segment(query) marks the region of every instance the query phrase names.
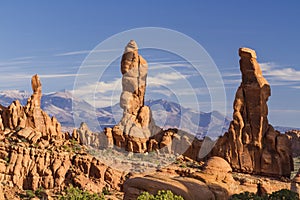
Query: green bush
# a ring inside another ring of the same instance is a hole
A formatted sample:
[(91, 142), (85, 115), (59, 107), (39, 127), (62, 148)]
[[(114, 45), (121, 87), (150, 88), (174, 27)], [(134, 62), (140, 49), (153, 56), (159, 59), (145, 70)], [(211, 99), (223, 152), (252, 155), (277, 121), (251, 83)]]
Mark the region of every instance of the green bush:
[(230, 197), (230, 200), (299, 200), (299, 198), (298, 194), (290, 190), (284, 189), (278, 191), (271, 193), (273, 194), (266, 194), (266, 195), (261, 197), (253, 193), (245, 192), (239, 194), (235, 194)]
[(265, 200), (267, 199), (265, 195), (265, 197), (261, 197), (257, 195), (254, 193), (246, 192), (242, 192), (244, 193), (236, 194), (232, 195), (230, 198), (230, 200)]
[(148, 192), (144, 192), (139, 196), (138, 196), (137, 200), (184, 200), (184, 198), (180, 196), (174, 195), (170, 190), (164, 191), (165, 190), (161, 190), (155, 195), (149, 194)]
[(30, 199), (35, 197), (35, 195), (34, 191), (30, 190), (26, 190), (26, 197), (28, 197)]
[(290, 200), (298, 200), (299, 198), (298, 193), (294, 192), (290, 190), (284, 189), (278, 191), (271, 193), (273, 194), (270, 194), (268, 199), (271, 200), (283, 200), (281, 199)]
[(44, 188), (40, 187), (34, 192), (37, 197), (42, 198), (44, 192), (45, 192)]
[(62, 196), (59, 197), (59, 200), (105, 200), (103, 193), (101, 196), (100, 196), (96, 194), (90, 194), (89, 192), (85, 191), (82, 190), (76, 187), (70, 186), (65, 192), (66, 194)]

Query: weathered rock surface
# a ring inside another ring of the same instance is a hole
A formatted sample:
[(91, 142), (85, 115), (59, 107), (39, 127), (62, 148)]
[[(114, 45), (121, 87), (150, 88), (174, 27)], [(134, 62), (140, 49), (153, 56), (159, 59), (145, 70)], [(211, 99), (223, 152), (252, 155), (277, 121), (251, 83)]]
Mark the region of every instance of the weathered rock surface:
[(289, 131), (285, 133), (288, 137), (291, 142), (292, 155), (293, 157), (297, 157), (300, 156), (300, 131), (298, 130), (292, 130), (290, 131)]
[[(170, 190), (174, 193), (182, 196), (186, 199), (214, 199), (227, 200), (231, 195), (241, 193), (246, 191), (256, 193), (257, 189), (258, 183), (262, 185), (269, 194), (280, 189), (293, 189), (292, 187), (293, 183), (286, 181), (279, 181), (279, 180), (256, 175), (254, 176), (247, 174), (232, 172), (229, 163), (220, 157), (211, 157), (207, 162), (200, 166), (201, 171), (198, 166), (197, 168), (189, 167), (182, 168), (177, 165), (172, 165), (160, 170), (160, 171), (150, 174), (145, 175), (139, 174), (129, 178), (124, 184), (124, 198), (129, 200), (134, 199), (143, 191), (148, 191), (149, 193), (156, 194), (158, 190)], [(180, 163), (185, 165), (188, 163)]]
[(172, 177), (164, 176), (160, 174), (153, 174), (155, 175), (150, 175), (143, 177), (138, 177), (130, 179), (124, 184), (124, 200), (135, 200), (139, 195), (142, 191), (148, 191), (149, 193), (156, 194), (160, 190), (171, 190), (174, 194), (182, 196), (184, 199), (195, 200), (214, 200), (215, 198), (213, 193), (206, 184), (196, 179), (185, 177)]
[[(151, 111), (149, 107), (144, 105), (144, 99), (146, 87), (146, 81), (148, 70), (148, 65), (146, 61), (142, 56), (138, 54), (138, 49), (137, 44), (132, 39), (127, 45), (123, 54), (121, 63), (122, 81), (122, 91), (120, 99), (120, 106), (123, 110), (123, 116), (119, 124), (115, 126), (112, 130), (112, 134), (116, 141), (115, 144), (120, 147), (124, 147), (127, 151), (134, 152), (142, 153), (147, 151), (147, 145), (146, 143), (150, 136), (158, 133), (162, 130), (154, 124), (155, 123), (152, 117)], [(107, 130), (106, 133), (111, 130)]]
[(269, 175), (270, 176), (282, 176), (289, 177), (293, 168), (293, 164), (291, 154), (290, 142), (287, 136), (279, 133), (268, 122), (268, 110), (267, 101), (271, 93), (270, 85), (263, 76), (259, 65), (256, 59), (256, 55), (255, 51), (247, 48), (239, 48), (240, 64), (240, 69), (242, 73), (242, 82), (236, 93), (235, 100), (233, 105), (234, 109), (233, 118), (228, 131), (223, 137), (219, 139), (212, 154), (220, 156), (229, 162), (234, 171), (238, 171), (248, 173)]
[(34, 129), (36, 133), (34, 137), (28, 137), (31, 135), (25, 135), (35, 142), (42, 137), (44, 139), (49, 141), (50, 139), (54, 140), (56, 139), (60, 140), (60, 139), (64, 138), (64, 135), (61, 131), (61, 126), (54, 116), (50, 118), (40, 107), (41, 103), (41, 98), (42, 94), (41, 87), (42, 87), (38, 76), (34, 75), (31, 82), (32, 86), (33, 94), (28, 100), (27, 105), (23, 107), (18, 100), (13, 102), (8, 108), (2, 106), (0, 109), (1, 115), (0, 126), (0, 130), (5, 131), (5, 129), (10, 130), (18, 130), (26, 128), (29, 129), (29, 128)]
[(145, 92), (146, 88), (146, 81), (148, 70), (148, 65), (146, 61), (138, 52), (138, 46), (132, 39), (125, 48), (121, 63), (122, 83), (122, 91), (120, 99), (120, 106), (123, 110), (123, 116), (118, 124), (111, 128), (109, 127), (105, 128), (103, 133), (92, 133), (89, 129), (86, 124), (83, 123), (80, 128), (73, 132), (73, 136), (75, 140), (87, 146), (99, 149), (111, 148), (116, 147), (121, 148), (129, 152), (142, 153), (154, 151), (172, 154), (184, 154), (193, 159), (197, 159), (201, 144), (194, 136), (176, 129), (162, 130), (160, 127), (156, 126), (149, 107), (144, 105)]
[[(6, 107), (1, 106), (0, 113), (0, 180), (6, 187), (13, 188), (20, 191), (25, 190), (36, 190), (39, 188), (43, 188), (47, 190), (61, 191), (70, 184), (88, 190), (95, 192), (102, 192), (102, 188), (106, 186), (110, 188), (120, 190), (123, 182), (125, 174), (112, 169), (102, 163), (94, 157), (85, 153), (84, 148), (76, 140), (75, 134), (72, 138), (68, 133), (61, 132), (60, 127), (60, 123), (53, 117), (50, 118), (40, 107), (40, 103), (42, 94), (39, 77), (36, 75), (32, 77), (32, 84), (33, 94), (28, 100), (27, 104), (23, 107), (18, 101), (14, 101), (10, 106)], [(83, 128), (79, 134), (89, 135), (89, 131), (85, 132)], [(12, 197), (5, 193), (5, 198), (12, 198), (17, 199), (20, 197)]]

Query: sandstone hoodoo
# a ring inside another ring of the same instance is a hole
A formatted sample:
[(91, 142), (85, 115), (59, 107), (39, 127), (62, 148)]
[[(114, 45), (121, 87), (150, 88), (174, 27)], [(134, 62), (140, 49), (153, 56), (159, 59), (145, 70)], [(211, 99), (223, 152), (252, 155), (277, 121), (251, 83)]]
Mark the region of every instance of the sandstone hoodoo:
[(270, 86), (266, 79), (263, 77), (262, 72), (256, 58), (256, 54), (254, 50), (247, 48), (239, 48), (240, 64), (240, 68), (242, 75), (242, 82), (237, 91), (236, 94), (233, 106), (234, 107), (233, 120), (230, 125), (228, 132), (224, 134), (224, 136), (219, 139), (213, 151), (213, 155), (218, 155), (226, 159), (234, 170), (248, 173), (261, 174), (272, 176), (282, 176), (289, 177), (293, 168), (293, 163), (291, 155), (291, 146), (288, 137), (275, 130), (268, 122), (268, 109), (267, 102), (271, 92)]
[[(31, 82), (33, 93), (27, 102), (26, 106), (23, 107), (18, 100), (14, 101), (8, 108), (3, 107), (1, 108), (0, 125), (1, 129), (5, 132), (11, 130), (18, 130), (23, 129), (17, 133), (31, 140), (38, 141), (42, 137), (47, 140), (63, 139), (64, 135), (61, 131), (61, 126), (55, 117), (51, 117), (41, 109), (42, 86), (38, 76), (34, 75), (32, 78)], [(33, 132), (35, 136), (29, 135)]]
[[(124, 179), (124, 174), (115, 170), (114, 171), (94, 157), (86, 153), (85, 148), (78, 143), (73, 136), (62, 132), (60, 124), (55, 117), (51, 117), (41, 109), (42, 86), (38, 76), (34, 75), (31, 80), (33, 93), (28, 100), (26, 105), (22, 106), (19, 101), (14, 101), (9, 107), (0, 106), (0, 177), (2, 184), (0, 184), (0, 199), (19, 199), (16, 193), (21, 193), (25, 190), (32, 190), (37, 191), (40, 187), (53, 193), (60, 192), (70, 185), (73, 185), (86, 190), (96, 192), (102, 192), (102, 188), (107, 187), (119, 190)], [(3, 190), (5, 195), (1, 194)]]
[(147, 61), (139, 54), (137, 45), (135, 41), (131, 40), (126, 46), (121, 61), (122, 85), (122, 92), (120, 98), (120, 106), (123, 110), (123, 116), (118, 124), (113, 127), (106, 127), (103, 133), (92, 133), (88, 128), (84, 122), (79, 129), (74, 130), (73, 134), (75, 139), (82, 144), (92, 148), (95, 150), (103, 150), (107, 148), (112, 148), (117, 147), (117, 151), (122, 149), (128, 152), (140, 153), (153, 152), (151, 151), (175, 155), (177, 154), (181, 155), (182, 154), (195, 160), (197, 159), (198, 154), (201, 144), (194, 136), (183, 131), (173, 128), (166, 130), (164, 130), (156, 125), (149, 107), (144, 104), (148, 66)]
[[(146, 87), (146, 81), (148, 70), (148, 65), (145, 59), (138, 53), (138, 49), (137, 45), (135, 41), (131, 40), (127, 45), (124, 52), (121, 63), (122, 83), (122, 91), (120, 99), (120, 106), (123, 110), (123, 116), (119, 123), (112, 129), (112, 134), (115, 140), (115, 145), (124, 148), (128, 151), (141, 153), (147, 151), (147, 145), (146, 143), (151, 135), (154, 135), (161, 131), (161, 129), (155, 125), (154, 121), (152, 117), (151, 111), (149, 107), (144, 105), (144, 99)], [(108, 133), (111, 131), (108, 127), (104, 132)]]

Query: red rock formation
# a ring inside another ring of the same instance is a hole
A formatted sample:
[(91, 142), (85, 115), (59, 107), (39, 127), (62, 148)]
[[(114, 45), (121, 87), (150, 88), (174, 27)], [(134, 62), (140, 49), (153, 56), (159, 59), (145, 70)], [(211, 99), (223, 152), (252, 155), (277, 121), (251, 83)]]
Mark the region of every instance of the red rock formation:
[(154, 121), (152, 117), (151, 111), (149, 107), (144, 105), (144, 98), (146, 87), (146, 82), (148, 67), (146, 60), (142, 56), (138, 54), (138, 49), (137, 44), (132, 39), (127, 45), (124, 52), (121, 63), (122, 81), (122, 88), (123, 90), (120, 99), (120, 105), (123, 110), (123, 117), (118, 125), (115, 126), (112, 130), (112, 134), (116, 141), (115, 144), (120, 147), (125, 147), (125, 149), (131, 152), (137, 152), (141, 153), (147, 151), (147, 147), (146, 143), (150, 136), (156, 134), (162, 130), (155, 125)]
[[(2, 107), (1, 110), (1, 117), (0, 126), (2, 131), (6, 130), (18, 130), (22, 129), (26, 127), (26, 134), (30, 134), (28, 130), (30, 128), (35, 131), (35, 137), (29, 137), (37, 141), (37, 140), (42, 137), (47, 140), (54, 139), (60, 139), (64, 138), (64, 134), (61, 131), (61, 126), (55, 117), (50, 118), (47, 113), (46, 113), (40, 108), (41, 102), (42, 90), (40, 81), (38, 76), (34, 75), (31, 82), (32, 86), (33, 94), (28, 100), (26, 106), (23, 107), (18, 100), (13, 102), (8, 108)], [(24, 129), (22, 133), (24, 133)]]
[[(32, 84), (33, 94), (28, 100), (26, 105), (22, 106), (18, 101), (14, 101), (8, 108), (0, 106), (0, 167), (0, 176), (1, 182), (7, 187), (22, 191), (27, 189), (36, 190), (41, 187), (45, 189), (51, 189), (55, 191), (60, 191), (70, 184), (95, 192), (102, 192), (102, 188), (108, 185), (114, 189), (120, 190), (125, 174), (112, 169), (102, 163), (93, 156), (86, 154), (84, 147), (79, 144), (75, 139), (76, 134), (71, 139), (68, 133), (61, 132), (61, 126), (55, 117), (50, 118), (40, 107), (41, 103), (42, 90), (39, 77), (36, 75), (32, 77)], [(83, 134), (90, 135), (88, 131), (84, 132), (83, 127), (79, 134)], [(90, 137), (93, 142), (98, 139)], [(2, 190), (2, 184), (0, 184), (0, 190)]]
[(270, 85), (263, 76), (257, 60), (255, 51), (247, 48), (239, 48), (240, 64), (240, 69), (242, 73), (242, 82), (236, 93), (234, 104), (233, 120), (230, 125), (228, 132), (224, 134), (224, 136), (218, 140), (217, 144), (214, 149), (213, 155), (219, 155), (227, 160), (235, 171), (239, 171), (249, 173), (270, 175), (271, 176), (285, 176), (289, 177), (292, 169), (293, 169), (293, 163), (291, 157), (291, 152), (290, 143), (286, 135), (282, 135), (271, 126), (268, 122), (268, 109), (267, 102), (268, 98), (271, 94)]

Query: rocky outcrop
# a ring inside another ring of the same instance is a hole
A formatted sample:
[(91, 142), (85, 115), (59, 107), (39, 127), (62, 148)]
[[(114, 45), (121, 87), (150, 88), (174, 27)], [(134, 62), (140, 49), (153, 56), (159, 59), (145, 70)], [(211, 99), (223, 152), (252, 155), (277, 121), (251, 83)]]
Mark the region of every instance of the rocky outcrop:
[[(13, 102), (8, 108), (2, 106), (0, 109), (1, 114), (0, 119), (0, 129), (3, 131), (24, 129), (26, 127), (26, 131), (23, 131), (19, 134), (25, 134), (26, 138), (32, 136), (30, 139), (32, 139), (36, 142), (39, 138), (43, 137), (44, 140), (51, 140), (60, 139), (64, 138), (64, 134), (61, 131), (61, 126), (55, 117), (49, 117), (48, 114), (43, 111), (40, 106), (41, 104), (42, 88), (38, 75), (33, 75), (31, 82), (33, 93), (27, 102), (26, 106), (22, 106), (18, 100)], [(36, 131), (35, 138), (31, 135), (29, 129)]]
[(270, 86), (266, 79), (263, 76), (259, 65), (256, 59), (256, 54), (254, 50), (246, 48), (239, 48), (240, 64), (240, 69), (242, 73), (242, 82), (236, 93), (233, 108), (234, 106), (233, 120), (230, 125), (228, 132), (224, 134), (224, 136), (219, 139), (212, 154), (220, 156), (227, 160), (230, 164), (234, 171), (238, 171), (247, 173), (262, 174), (272, 176), (282, 176), (289, 177), (293, 168), (293, 164), (291, 154), (290, 142), (287, 136), (282, 134), (274, 129), (268, 122), (268, 109), (267, 102), (271, 92)]
[(291, 183), (288, 179), (284, 179), (284, 181), (280, 181), (279, 179), (269, 178), (263, 176), (246, 174), (235, 172), (233, 172), (228, 162), (222, 158), (214, 156), (208, 159), (208, 161), (204, 163), (200, 162), (192, 167), (191, 161), (185, 162), (180, 161), (180, 165), (170, 165), (154, 173), (144, 175), (142, 174), (134, 175), (127, 180), (124, 184), (124, 199), (136, 199), (138, 195), (144, 191), (146, 191), (152, 194), (156, 194), (158, 190), (170, 190), (175, 194), (180, 195), (186, 199), (214, 199), (227, 200), (231, 195), (246, 192), (256, 193), (259, 185), (263, 189), (270, 194), (273, 192), (283, 189), (291, 189), (295, 191), (298, 189), (293, 189), (293, 184), (299, 188), (299, 185), (295, 184), (297, 180)]
[(82, 122), (79, 128), (78, 129), (74, 129), (72, 134), (72, 138), (80, 144), (83, 145), (87, 145), (87, 146), (99, 149), (111, 148), (113, 145), (112, 136), (111, 132), (109, 135), (109, 131), (105, 130), (105, 134), (97, 132), (92, 132), (89, 128), (86, 123)]
[(156, 194), (160, 190), (171, 190), (174, 194), (182, 196), (184, 199), (195, 200), (214, 200), (215, 198), (213, 193), (206, 184), (196, 179), (185, 177), (172, 177), (164, 176), (160, 174), (153, 174), (155, 175), (150, 175), (143, 177), (136, 177), (128, 180), (124, 185), (124, 200), (136, 200), (140, 193), (144, 191), (147, 191), (152, 194)]
[[(76, 141), (76, 134), (71, 136), (67, 133), (60, 132), (60, 123), (53, 117), (49, 117), (40, 107), (42, 92), (41, 84), (38, 75), (32, 76), (32, 84), (33, 94), (28, 100), (26, 105), (22, 106), (18, 101), (14, 101), (10, 106), (6, 107), (1, 106), (0, 111), (0, 180), (5, 187), (14, 188), (16, 192), (26, 190), (36, 190), (39, 188), (43, 188), (47, 190), (61, 191), (66, 187), (71, 184), (78, 187), (95, 192), (102, 192), (102, 188), (107, 186), (113, 189), (120, 190), (124, 181), (125, 174), (112, 169), (102, 163), (93, 156), (86, 153), (86, 149)], [(81, 128), (78, 134), (84, 135), (88, 135), (91, 133)], [(86, 137), (93, 141), (97, 140), (92, 137)]]
[(290, 130), (292, 131), (288, 131), (285, 133), (289, 139), (291, 143), (292, 155), (293, 157), (297, 157), (300, 156), (300, 131), (298, 130)]
[(113, 136), (116, 140), (115, 145), (120, 147), (124, 147), (128, 151), (133, 152), (137, 152), (141, 153), (147, 151), (147, 145), (146, 143), (150, 136), (156, 134), (162, 130), (155, 125), (154, 121), (152, 117), (151, 111), (149, 107), (144, 105), (144, 99), (146, 87), (146, 81), (148, 70), (148, 65), (146, 61), (142, 56), (138, 54), (138, 49), (137, 44), (132, 39), (127, 45), (123, 54), (121, 63), (122, 83), (122, 91), (120, 99), (120, 106), (123, 110), (123, 116), (119, 124), (115, 126), (112, 130), (108, 129), (106, 131), (106, 135), (111, 131)]

